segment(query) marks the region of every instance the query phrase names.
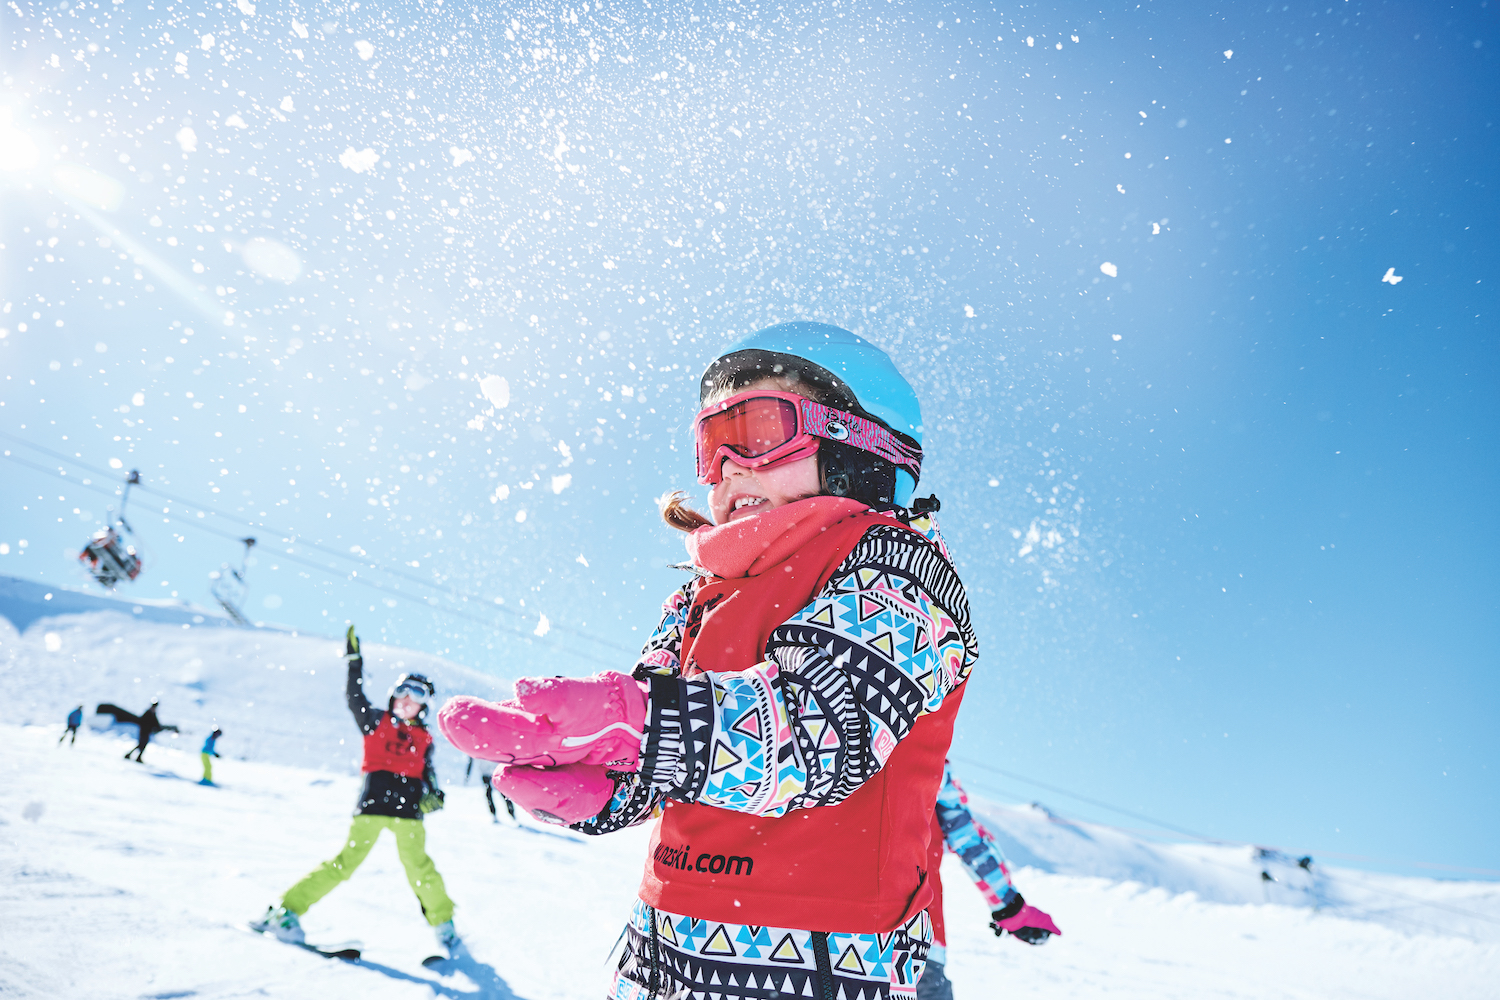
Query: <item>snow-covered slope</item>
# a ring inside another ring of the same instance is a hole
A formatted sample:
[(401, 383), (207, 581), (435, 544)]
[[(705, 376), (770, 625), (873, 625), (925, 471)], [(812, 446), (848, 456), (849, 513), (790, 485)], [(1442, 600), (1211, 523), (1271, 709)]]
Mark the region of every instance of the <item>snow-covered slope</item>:
[[(206, 609), (174, 604), (130, 602), (60, 590), (27, 581), (0, 577), (0, 676), (20, 679), (10, 690), (10, 720), (25, 723), (55, 722), (80, 703), (89, 717), (100, 702), (114, 703), (137, 713), (159, 698), (161, 721), (181, 727), (181, 735), (161, 734), (162, 745), (182, 744), (195, 752), (214, 727), (225, 730), (219, 752), (234, 758), (355, 773), (359, 749), (344, 695), (343, 641), (274, 628), (245, 629)], [(437, 684), (440, 699), (459, 693), (506, 698), (510, 684), (428, 654), (363, 642), (366, 694), (378, 705), (401, 671), (422, 672)], [(437, 762), (441, 774), (463, 766), (467, 760), (441, 740)], [(113, 720), (90, 718), (96, 728)]]
[[(0, 728), (5, 796), (0, 797), (0, 996), (420, 998), (599, 997), (608, 978), (604, 963), (634, 892), (644, 856), (644, 829), (592, 841), (534, 825), (491, 825), (478, 785), (463, 786), (461, 758), (449, 749), (439, 763), (450, 805), (427, 820), (428, 846), (454, 897), (474, 958), (448, 978), (420, 966), (432, 942), (389, 843), (381, 844), (351, 880), (312, 910), (304, 922), (315, 939), (362, 939), (367, 958), (353, 965), (324, 960), (254, 936), (241, 929), (296, 878), (338, 849), (356, 791), (354, 728), (343, 705), (340, 648), (333, 639), (228, 627), (201, 610), (89, 601), (54, 604), (30, 584), (0, 585), (0, 685), (11, 708)], [(980, 803), (981, 812), (1018, 866), (1016, 880), (1028, 898), (1052, 912), (1066, 933), (1040, 949), (990, 935), (984, 906), (951, 857), (945, 863), (950, 971), (959, 998), (1028, 997), (1490, 997), (1500, 976), (1500, 887), (1487, 883), (1400, 879), (1257, 857), (1249, 847), (1155, 845), (1118, 830), (1065, 821), (1039, 808)], [(145, 767), (120, 760), (132, 737), (119, 729), (83, 732), (76, 747), (55, 745), (65, 711), (81, 701), (144, 707), (154, 696), (186, 735), (152, 745)], [(501, 694), (507, 685), (431, 656), (374, 646), (368, 650), (369, 692), (378, 697), (401, 668), (427, 671), (445, 692)], [(226, 729), (217, 789), (197, 785), (197, 744), (215, 723)]]
[(1236, 904), (1270, 904), (1305, 908), (1354, 919), (1380, 922), (1397, 929), (1460, 935), (1500, 944), (1500, 883), (1399, 877), (1330, 866), (1315, 862), (1304, 869), (1293, 856), (1248, 845), (1183, 844), (1153, 843), (1114, 828), (1064, 819), (1038, 805), (1016, 806), (979, 801), (977, 809), (1013, 864), (1058, 874), (1093, 877), (1183, 893), (1205, 901)]

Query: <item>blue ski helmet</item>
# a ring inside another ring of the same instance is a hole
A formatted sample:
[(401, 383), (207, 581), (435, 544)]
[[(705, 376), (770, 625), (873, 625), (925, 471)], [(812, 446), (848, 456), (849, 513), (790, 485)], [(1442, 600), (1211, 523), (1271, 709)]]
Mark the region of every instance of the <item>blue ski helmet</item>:
[[(884, 351), (850, 331), (830, 324), (808, 321), (793, 321), (773, 325), (737, 340), (706, 368), (700, 383), (700, 399), (748, 368), (762, 371), (767, 375), (779, 374), (790, 367), (825, 390), (847, 410), (876, 421), (918, 447), (922, 447), (923, 423), (917, 394)], [(895, 504), (909, 507), (917, 483), (906, 469), (897, 469)], [(801, 364), (786, 364), (793, 359)]]

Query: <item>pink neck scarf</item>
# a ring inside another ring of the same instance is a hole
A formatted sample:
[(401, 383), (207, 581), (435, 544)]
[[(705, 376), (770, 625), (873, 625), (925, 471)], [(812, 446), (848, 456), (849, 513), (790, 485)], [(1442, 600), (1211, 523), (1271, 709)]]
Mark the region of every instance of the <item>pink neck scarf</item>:
[(867, 505), (845, 497), (814, 496), (717, 525), (706, 525), (691, 532), (684, 543), (694, 564), (722, 579), (738, 578), (757, 575), (766, 568), (780, 564), (801, 546), (844, 517), (870, 509)]

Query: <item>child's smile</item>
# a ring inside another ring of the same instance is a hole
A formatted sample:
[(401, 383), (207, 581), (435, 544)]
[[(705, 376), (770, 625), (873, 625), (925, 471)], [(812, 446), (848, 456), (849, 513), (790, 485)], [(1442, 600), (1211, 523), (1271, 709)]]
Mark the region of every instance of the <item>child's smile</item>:
[(818, 494), (821, 490), (816, 454), (792, 462), (767, 468), (749, 469), (736, 463), (732, 458), (725, 458), (722, 470), (722, 478), (709, 494), (709, 504), (715, 524), (723, 524), (734, 519), (749, 516)]

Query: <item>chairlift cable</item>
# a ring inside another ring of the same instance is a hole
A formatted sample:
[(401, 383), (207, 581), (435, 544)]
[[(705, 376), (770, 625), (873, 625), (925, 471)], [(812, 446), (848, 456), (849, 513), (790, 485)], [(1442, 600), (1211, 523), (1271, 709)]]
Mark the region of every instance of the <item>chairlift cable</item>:
[[(140, 484), (139, 489), (179, 504), (222, 518), (233, 523), (276, 533), (283, 542), (302, 546), (319, 551), (333, 558), (345, 560), (436, 591), (458, 600), (472, 600), (488, 605), (492, 603), (451, 585), (436, 583), (363, 557), (355, 557), (327, 546), (301, 538), (296, 532), (236, 517), (205, 505), (151, 486)], [(113, 477), (118, 472), (102, 469), (78, 458), (70, 457), (0, 429), (0, 435), (59, 460), (82, 468), (104, 477)], [(639, 651), (563, 623), (552, 623), (551, 628), (629, 656), (634, 656)], [(529, 618), (525, 613), (503, 604), (495, 604), (496, 608), (512, 617)]]
[[(428, 610), (464, 619), (491, 629), (496, 629), (529, 640), (544, 638), (454, 608), (433, 604), (407, 593), (389, 588), (367, 578), (349, 576), (343, 581), (368, 588), (398, 599), (410, 601)], [(186, 524), (220, 538), (238, 542), (242, 541), (241, 536), (184, 518), (173, 518), (163, 514), (163, 522)], [(66, 474), (11, 454), (0, 454), (4, 458), (31, 469), (61, 478), (67, 478)], [(326, 573), (340, 573), (340, 571), (290, 553), (278, 553), (277, 557)], [(619, 661), (607, 660), (581, 651), (564, 649), (572, 656), (607, 667), (618, 669)], [(107, 496), (117, 495), (112, 491), (97, 485), (74, 480), (79, 486)]]
[(1227, 844), (1231, 842), (1193, 832), (1163, 821), (1072, 792), (1062, 788), (1032, 779), (977, 761), (956, 757), (952, 759), (968, 766), (978, 767), (1024, 783), (1046, 789), (1101, 808), (1146, 822), (1158, 827), (1201, 842), (1213, 844)]

